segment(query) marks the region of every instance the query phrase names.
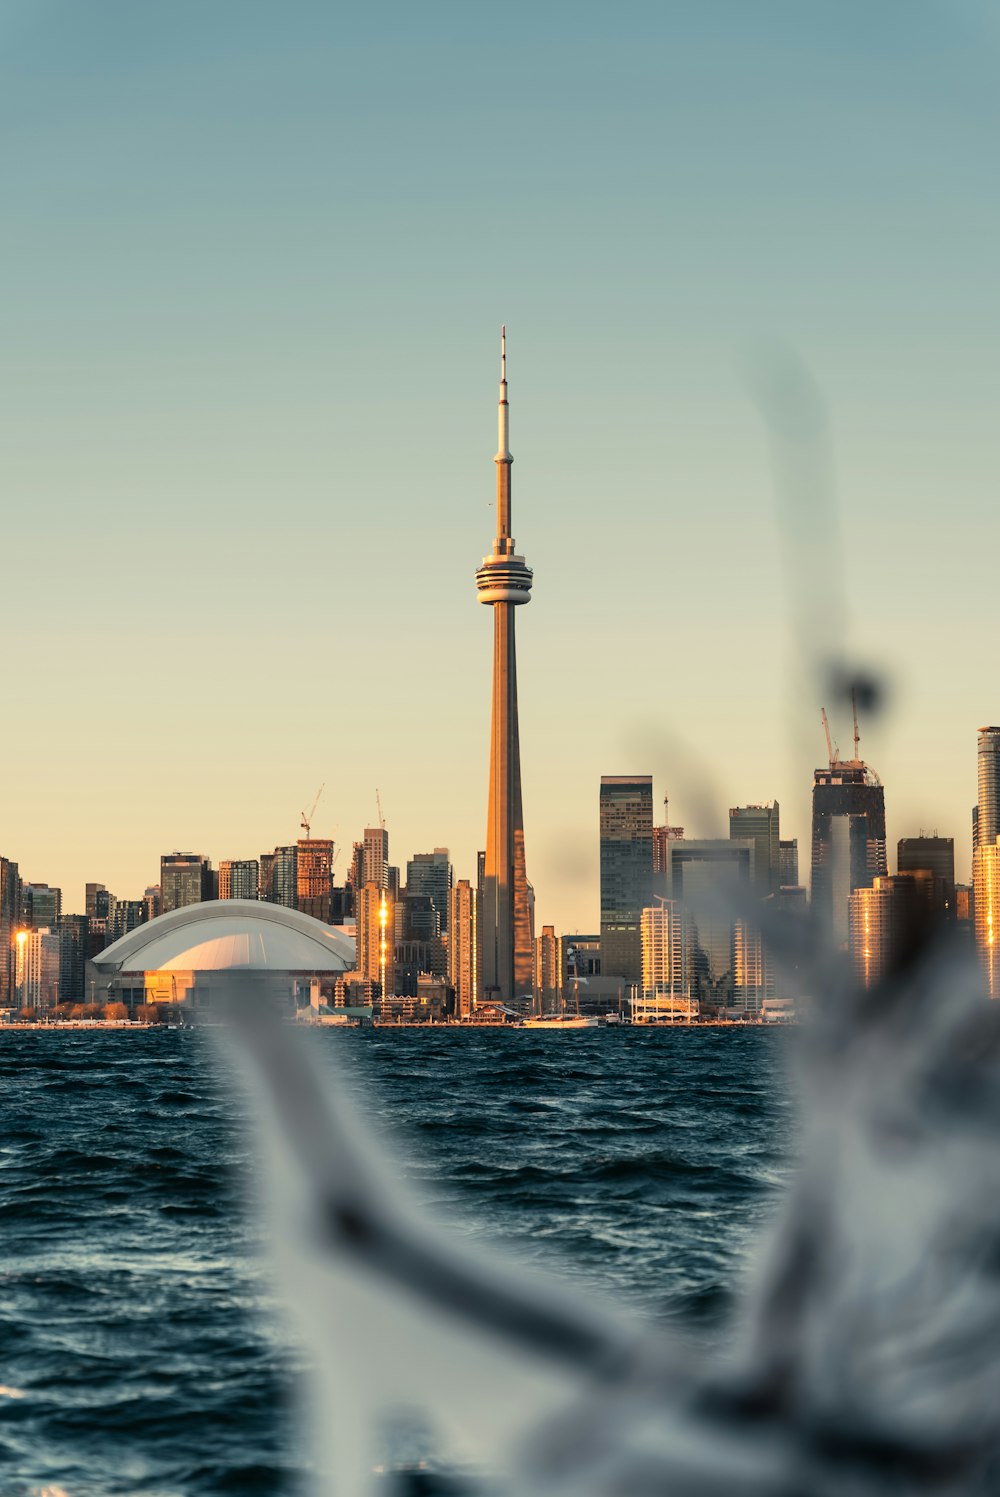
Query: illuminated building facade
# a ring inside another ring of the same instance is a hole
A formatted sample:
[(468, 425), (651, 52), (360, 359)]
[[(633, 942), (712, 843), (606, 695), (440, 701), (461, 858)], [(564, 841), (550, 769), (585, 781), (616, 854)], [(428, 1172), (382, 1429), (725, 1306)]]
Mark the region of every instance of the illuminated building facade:
[(856, 980), (864, 988), (872, 988), (885, 979), (900, 962), (913, 938), (918, 896), (914, 879), (909, 874), (896, 877), (877, 876), (870, 887), (859, 887), (849, 896), (849, 953)]
[[(600, 865), (601, 967), (603, 976), (620, 976), (628, 983), (642, 983), (641, 911), (652, 903), (653, 884), (653, 796), (651, 775), (601, 777), (599, 807)], [(684, 843), (667, 842), (668, 854)]]
[(244, 860), (222, 860), (219, 865), (219, 900), (242, 899), (256, 900), (259, 896), (260, 874), (260, 864), (258, 858)]
[(511, 466), (504, 330), (502, 331), (498, 450), (495, 459), (497, 474), (497, 531), (492, 552), (484, 558), (475, 576), (479, 601), (492, 609), (494, 630), (488, 815), (483, 890), (482, 929), (484, 999), (509, 1002), (531, 998), (534, 965), (533, 906), (526, 870), (520, 761), (515, 639), (515, 609), (529, 602), (533, 576), (523, 557), (517, 554), (511, 530)]
[(449, 903), (448, 958), (448, 977), (455, 994), (456, 1017), (463, 1018), (471, 1016), (478, 1006), (482, 980), (479, 935), (479, 927), (481, 916), (481, 892), (465, 879), (456, 882), (451, 888)]
[(363, 838), (363, 861), (361, 883), (374, 883), (380, 888), (387, 888), (388, 854), (388, 833), (383, 826), (372, 828), (365, 828)]
[(1000, 726), (983, 726), (978, 731), (978, 799), (974, 822), (974, 847), (981, 846), (991, 847), (1000, 833)]
[(379, 983), (381, 996), (385, 998), (393, 994), (395, 987), (394, 961), (395, 951), (394, 925), (395, 915), (391, 898), (385, 889), (373, 881), (368, 881), (359, 890), (356, 906), (357, 930), (357, 953), (356, 968), (364, 979)]
[(976, 946), (983, 969), (990, 998), (1000, 998), (1000, 836), (990, 845), (981, 844), (974, 850), (973, 869), (974, 913)]
[(333, 890), (333, 863), (334, 843), (332, 839), (311, 838), (298, 840), (297, 846), (296, 869), (297, 909), (324, 923), (330, 922)]

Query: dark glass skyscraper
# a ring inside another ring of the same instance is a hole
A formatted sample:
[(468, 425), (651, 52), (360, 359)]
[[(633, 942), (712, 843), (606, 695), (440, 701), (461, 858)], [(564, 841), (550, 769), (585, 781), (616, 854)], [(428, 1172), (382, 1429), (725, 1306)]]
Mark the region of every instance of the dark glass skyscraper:
[(653, 806), (652, 775), (601, 777), (599, 809), (601, 908), (601, 974), (622, 977), (628, 982), (642, 983), (641, 910), (652, 903), (653, 871)]
[(436, 848), (432, 853), (417, 853), (406, 864), (406, 889), (408, 894), (426, 895), (431, 897), (440, 920), (440, 931), (445, 932), (448, 928), (449, 905), (453, 876), (448, 848)]
[(875, 877), (887, 875), (884, 789), (873, 772), (861, 760), (834, 761), (828, 768), (815, 770), (812, 809), (812, 879), (811, 896), (813, 912), (840, 943), (846, 944), (848, 933), (848, 910), (850, 895), (858, 888), (871, 886)]

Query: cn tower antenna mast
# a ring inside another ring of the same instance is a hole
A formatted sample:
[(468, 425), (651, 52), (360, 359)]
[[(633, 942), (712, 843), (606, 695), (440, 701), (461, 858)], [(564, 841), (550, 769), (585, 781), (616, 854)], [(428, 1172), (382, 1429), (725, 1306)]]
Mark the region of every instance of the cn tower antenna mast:
[(484, 999), (505, 1002), (531, 995), (533, 983), (533, 935), (531, 905), (526, 872), (520, 767), (515, 638), (515, 608), (529, 602), (533, 572), (516, 552), (511, 529), (511, 454), (509, 448), (509, 411), (506, 359), (506, 326), (502, 326), (498, 422), (496, 535), (491, 553), (484, 558), (476, 574), (479, 602), (492, 608), (494, 624), (490, 765), (482, 929)]

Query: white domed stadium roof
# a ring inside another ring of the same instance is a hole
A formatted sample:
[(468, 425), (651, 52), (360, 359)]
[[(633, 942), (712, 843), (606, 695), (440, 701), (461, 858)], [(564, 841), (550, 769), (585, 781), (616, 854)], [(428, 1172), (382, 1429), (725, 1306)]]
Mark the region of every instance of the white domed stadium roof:
[(352, 970), (355, 964), (355, 943), (337, 930), (305, 914), (273, 904), (248, 900), (225, 900), (193, 904), (161, 916), (127, 934), (100, 953), (93, 961), (99, 971), (199, 971), (336, 972)]

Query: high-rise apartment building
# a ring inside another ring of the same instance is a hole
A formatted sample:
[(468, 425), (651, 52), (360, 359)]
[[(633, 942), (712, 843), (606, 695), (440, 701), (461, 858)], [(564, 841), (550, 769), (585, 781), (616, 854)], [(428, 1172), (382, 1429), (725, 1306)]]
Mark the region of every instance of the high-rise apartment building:
[(856, 979), (860, 985), (870, 989), (882, 981), (895, 969), (914, 940), (918, 898), (914, 878), (908, 874), (896, 877), (877, 876), (870, 887), (859, 887), (849, 896), (849, 952)]
[(88, 882), (85, 887), (85, 912), (90, 919), (110, 920), (113, 915), (116, 902), (115, 896), (102, 883)]
[(60, 889), (41, 884), (23, 883), (22, 888), (22, 917), (25, 925), (35, 929), (46, 927), (56, 929), (62, 913), (62, 893)]
[(848, 937), (848, 904), (851, 893), (859, 887), (870, 887), (875, 877), (887, 877), (884, 789), (874, 774), (861, 760), (835, 761), (827, 768), (814, 771), (812, 815), (812, 907), (815, 915), (839, 945), (846, 945)]
[(60, 948), (59, 961), (59, 986), (60, 1002), (71, 1002), (80, 1003), (86, 1001), (85, 975), (88, 952), (89, 921), (87, 915), (67, 914), (61, 918), (59, 929)]
[(668, 797), (664, 796), (663, 804), (664, 812), (664, 824), (653, 826), (653, 870), (655, 875), (666, 875), (668, 862), (668, 846), (670, 842), (683, 839), (684, 827), (669, 824), (669, 808)]
[(469, 1017), (479, 1005), (481, 989), (481, 959), (479, 945), (479, 924), (481, 912), (481, 891), (472, 886), (469, 880), (458, 880), (452, 887), (449, 901), (448, 976), (455, 993), (456, 1016), (461, 1018)]
[[(919, 836), (899, 839), (897, 846), (897, 873), (913, 875), (918, 883), (918, 893), (923, 892), (926, 912), (932, 918), (954, 919), (955, 892), (954, 839), (923, 834)], [(926, 887), (921, 890), (921, 879)]]
[(292, 909), (297, 908), (298, 892), (298, 849), (296, 845), (287, 845), (274, 848), (273, 853), (262, 853), (260, 857), (259, 896), (263, 900)]
[(297, 902), (299, 910), (325, 923), (330, 922), (333, 890), (333, 866), (334, 844), (333, 839), (299, 839), (297, 846)]
[(758, 1008), (767, 990), (758, 933), (746, 917), (747, 901), (752, 898), (756, 885), (754, 870), (755, 847), (751, 841), (685, 840), (671, 845), (667, 882), (671, 901), (687, 910), (691, 920), (689, 979), (691, 994), (702, 1006)]
[(158, 884), (145, 887), (143, 898), (146, 906), (146, 918), (147, 922), (158, 917), (161, 912), (161, 892)]
[(983, 726), (978, 731), (978, 795), (977, 812), (974, 823), (974, 846), (992, 846), (1000, 832), (1000, 726)]
[(22, 900), (18, 863), (0, 856), (0, 1007), (10, 1007), (14, 1001), (14, 950), (15, 934), (19, 926)]
[(776, 800), (773, 804), (758, 804), (731, 808), (729, 812), (730, 840), (748, 841), (754, 845), (754, 882), (758, 894), (763, 898), (779, 890), (781, 878), (781, 866), (779, 824), (779, 806)]
[(371, 828), (365, 828), (363, 835), (363, 874), (362, 883), (374, 883), (380, 888), (387, 888), (387, 873), (389, 852), (388, 835), (387, 830), (382, 826)]
[(539, 1014), (558, 1012), (561, 1003), (559, 945), (553, 925), (545, 925), (536, 940), (534, 986)]
[(791, 888), (799, 885), (798, 848), (797, 839), (779, 839), (779, 888)]
[(974, 850), (973, 869), (974, 917), (976, 946), (983, 969), (990, 998), (1000, 998), (1000, 834), (991, 846), (982, 843)]
[(691, 962), (689, 914), (682, 906), (672, 901), (662, 901), (656, 905), (643, 909), (641, 916), (642, 967), (642, 992), (644, 997), (689, 997)]
[(260, 863), (258, 859), (234, 860), (226, 860), (220, 862), (218, 871), (219, 875), (219, 900), (257, 900), (259, 896)]
[(394, 969), (395, 947), (395, 914), (388, 891), (373, 881), (368, 881), (359, 889), (356, 909), (357, 921), (357, 969), (364, 979), (380, 984), (383, 1000), (395, 993)]
[(603, 976), (622, 976), (629, 984), (642, 982), (641, 911), (652, 903), (653, 877), (653, 804), (651, 775), (601, 777), (599, 807), (600, 855), (601, 964)]
[(415, 854), (406, 864), (406, 892), (427, 895), (432, 899), (440, 917), (441, 932), (448, 932), (449, 900), (453, 879), (453, 871), (448, 848), (435, 848), (433, 852)]
[(16, 1000), (19, 1006), (39, 1011), (53, 1009), (60, 1001), (59, 983), (60, 973), (60, 938), (58, 932), (47, 928), (23, 929), (18, 932), (15, 947), (15, 966)]
[(161, 912), (165, 914), (184, 907), (211, 899), (213, 894), (212, 870), (210, 860), (202, 855), (188, 852), (177, 852), (161, 856), (160, 865)]
[(113, 914), (108, 922), (107, 929), (108, 945), (121, 938), (145, 922), (147, 917), (145, 899), (137, 900), (116, 900)]
[(515, 609), (530, 602), (532, 572), (521, 555), (517, 554), (511, 527), (511, 454), (509, 450), (509, 411), (506, 373), (505, 334), (502, 330), (498, 425), (496, 535), (491, 553), (484, 558), (475, 575), (479, 602), (491, 608), (493, 619), (493, 650), (490, 761), (482, 923), (484, 997), (507, 1002), (525, 999), (532, 991), (534, 960), (533, 900), (527, 877), (522, 802), (515, 639)]

